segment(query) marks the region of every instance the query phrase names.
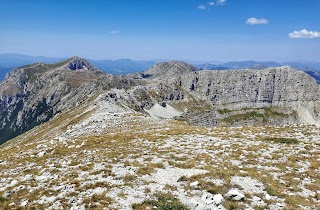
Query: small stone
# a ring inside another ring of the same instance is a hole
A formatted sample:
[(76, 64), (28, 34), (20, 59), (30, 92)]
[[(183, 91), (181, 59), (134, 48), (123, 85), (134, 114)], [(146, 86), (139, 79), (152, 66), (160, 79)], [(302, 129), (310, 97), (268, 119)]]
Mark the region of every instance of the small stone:
[(33, 175), (31, 174), (27, 174), (27, 176), (26, 174), (24, 178), (22, 178), (22, 181), (31, 181), (33, 179)]
[(214, 204), (213, 195), (209, 193), (205, 192), (205, 194), (204, 192), (201, 198), (201, 200), (205, 202), (206, 205)]
[(16, 185), (18, 182), (17, 180), (12, 180), (10, 184), (12, 186)]
[(224, 196), (231, 199), (237, 201), (243, 200), (245, 198), (244, 194), (240, 193), (237, 189), (232, 189)]
[(14, 193), (16, 192), (13, 190), (9, 190), (5, 192), (2, 194), (3, 199), (4, 198), (8, 198), (9, 197)]
[(47, 153), (44, 151), (40, 152), (36, 155), (39, 157), (42, 157)]
[(215, 205), (219, 206), (219, 205), (223, 203), (224, 199), (222, 195), (220, 194), (215, 194), (213, 197), (213, 198)]
[(261, 202), (262, 200), (260, 197), (254, 196), (253, 195), (252, 200), (255, 202)]
[(27, 205), (29, 201), (27, 200), (22, 200), (20, 204), (20, 206), (24, 207), (27, 206)]
[(189, 184), (191, 185), (189, 186), (193, 187), (197, 187), (199, 185), (199, 181), (196, 181)]
[(281, 207), (285, 207), (285, 205), (281, 203), (277, 203), (277, 206)]
[(267, 192), (265, 195), (265, 199), (268, 200), (272, 199), (271, 198), (271, 197)]

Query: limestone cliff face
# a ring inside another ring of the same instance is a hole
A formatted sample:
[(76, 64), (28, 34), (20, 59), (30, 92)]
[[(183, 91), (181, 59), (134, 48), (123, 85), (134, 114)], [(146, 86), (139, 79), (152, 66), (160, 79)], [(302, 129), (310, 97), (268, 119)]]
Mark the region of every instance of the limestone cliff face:
[(268, 105), (278, 106), (291, 104), (297, 102), (314, 102), (320, 100), (320, 94), (319, 87), (313, 78), (301, 71), (294, 70), (289, 67), (278, 67), (276, 68), (270, 68), (262, 70), (248, 70), (236, 71), (232, 70), (228, 71), (200, 71), (184, 74), (180, 76), (176, 79), (176, 84), (189, 91), (192, 95), (211, 102), (215, 105), (224, 105), (243, 107), (254, 107)]
[(299, 123), (316, 123), (320, 117), (320, 90), (319, 86), (313, 78), (301, 71), (294, 70), (289, 67), (279, 67), (275, 68), (269, 68), (261, 70), (246, 70), (238, 71), (234, 70), (226, 71), (201, 71), (186, 73), (172, 79), (172, 83), (189, 92), (193, 96), (209, 103), (217, 109), (222, 109), (237, 110), (247, 108), (286, 107), (296, 111), (299, 116)]

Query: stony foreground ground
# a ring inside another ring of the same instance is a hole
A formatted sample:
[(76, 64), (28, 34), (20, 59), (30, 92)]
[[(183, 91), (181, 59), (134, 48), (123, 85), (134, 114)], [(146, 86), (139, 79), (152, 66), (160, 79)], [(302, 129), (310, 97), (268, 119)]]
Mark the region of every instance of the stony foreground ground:
[(315, 126), (253, 127), (225, 128), (207, 128), (190, 126), (181, 121), (155, 119), (106, 102), (100, 102), (94, 106), (85, 106), (57, 116), (52, 120), (5, 144), (0, 147), (0, 209), (199, 209), (320, 209), (320, 130)]

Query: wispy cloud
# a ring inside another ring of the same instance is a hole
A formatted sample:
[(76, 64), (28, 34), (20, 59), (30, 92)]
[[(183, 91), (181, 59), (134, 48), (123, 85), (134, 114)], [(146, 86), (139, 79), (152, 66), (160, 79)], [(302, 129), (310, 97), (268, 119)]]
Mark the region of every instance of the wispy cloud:
[(120, 31), (116, 30), (114, 30), (110, 32), (110, 34), (115, 35), (120, 33)]
[(246, 24), (252, 25), (256, 25), (267, 24), (270, 22), (266, 19), (262, 18), (258, 19), (259, 18), (250, 17), (252, 18), (248, 18), (246, 22)]
[(309, 31), (305, 29), (303, 29), (299, 31), (295, 31), (291, 33), (289, 33), (289, 37), (292, 38), (320, 38), (320, 32), (314, 31)]
[(225, 5), (225, 4), (227, 0), (217, 0), (215, 1), (210, 1), (205, 4), (201, 4), (196, 8), (203, 10), (210, 9), (210, 7), (217, 6), (221, 6)]
[(218, 5), (224, 5), (226, 2), (226, 0), (217, 0), (216, 3)]
[(204, 5), (200, 5), (196, 8), (203, 10), (207, 9), (206, 8), (206, 6)]

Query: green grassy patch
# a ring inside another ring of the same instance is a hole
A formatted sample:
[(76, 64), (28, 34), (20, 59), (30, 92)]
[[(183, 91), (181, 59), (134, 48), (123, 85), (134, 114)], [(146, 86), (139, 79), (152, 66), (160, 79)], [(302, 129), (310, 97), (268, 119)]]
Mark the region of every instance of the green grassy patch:
[(224, 114), (232, 112), (232, 111), (226, 108), (219, 110), (217, 110), (219, 114)]
[(287, 114), (279, 112), (277, 108), (275, 107), (268, 107), (270, 108), (256, 109), (243, 108), (239, 110), (231, 110), (224, 108), (226, 109), (219, 110), (217, 111), (221, 114), (231, 113), (234, 111), (246, 111), (246, 113), (239, 114), (235, 114), (230, 116), (223, 119), (221, 119), (221, 121), (228, 124), (232, 124), (238, 121), (243, 121), (252, 119), (256, 119), (258, 118), (262, 119), (265, 124), (270, 118), (284, 118), (289, 116), (293, 114)]
[(287, 114), (282, 113), (278, 112), (271, 108), (264, 108), (265, 115), (268, 117), (276, 116), (283, 117), (287, 116)]
[(242, 114), (238, 114), (230, 116), (226, 118), (222, 119), (223, 122), (231, 124), (237, 121), (241, 120), (245, 120), (257, 118), (263, 118), (264, 122), (266, 120), (264, 115), (257, 112), (255, 111), (251, 111), (253, 112), (250, 112)]

